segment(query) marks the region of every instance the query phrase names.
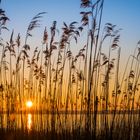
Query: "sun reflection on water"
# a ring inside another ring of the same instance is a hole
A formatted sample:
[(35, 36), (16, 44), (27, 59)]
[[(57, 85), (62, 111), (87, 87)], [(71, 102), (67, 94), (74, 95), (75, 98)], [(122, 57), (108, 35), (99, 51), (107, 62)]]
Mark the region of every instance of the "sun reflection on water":
[(29, 132), (32, 128), (32, 115), (30, 114), (28, 114), (27, 119), (27, 128)]

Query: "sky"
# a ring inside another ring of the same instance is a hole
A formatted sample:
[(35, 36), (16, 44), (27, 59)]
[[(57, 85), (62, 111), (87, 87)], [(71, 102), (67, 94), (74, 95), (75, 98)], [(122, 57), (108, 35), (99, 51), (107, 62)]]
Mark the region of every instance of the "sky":
[[(59, 29), (61, 29), (63, 22), (69, 23), (73, 21), (77, 21), (80, 22), (81, 18), (80, 14), (79, 14), (82, 10), (80, 7), (80, 0), (2, 0), (2, 2), (1, 7), (5, 10), (7, 15), (10, 19), (10, 20), (7, 25), (10, 31), (15, 30), (15, 34), (17, 34), (20, 32), (23, 37), (24, 37), (29, 23), (33, 16), (40, 12), (47, 12), (47, 14), (43, 17), (42, 21), (42, 25), (40, 29), (37, 29), (37, 32), (34, 33), (33, 39), (35, 43), (39, 42), (38, 37), (42, 35), (45, 25), (49, 29), (53, 21), (56, 20), (58, 24), (57, 24)], [(140, 39), (140, 17), (139, 13), (140, 7), (140, 0), (105, 0), (103, 14), (102, 25), (103, 27), (105, 23), (109, 22), (113, 24), (116, 24), (118, 27), (123, 29), (121, 32), (121, 39), (120, 44), (122, 48), (122, 52), (124, 55), (122, 56), (127, 56), (131, 53), (132, 53), (137, 43)], [(7, 38), (7, 32), (3, 33)]]

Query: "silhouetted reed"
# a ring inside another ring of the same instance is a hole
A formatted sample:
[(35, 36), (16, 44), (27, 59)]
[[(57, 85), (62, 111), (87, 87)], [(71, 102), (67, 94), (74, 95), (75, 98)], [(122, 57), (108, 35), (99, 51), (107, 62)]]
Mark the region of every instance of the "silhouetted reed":
[[(108, 139), (112, 140), (131, 139), (140, 139), (139, 131), (140, 129), (140, 100), (139, 89), (140, 65), (139, 61), (140, 57), (140, 42), (138, 42), (134, 54), (129, 56), (123, 75), (120, 75), (121, 52), (121, 48), (119, 44), (120, 38), (120, 29), (115, 25), (111, 23), (106, 23), (102, 31), (101, 24), (104, 4), (104, 0), (98, 0), (93, 3), (91, 0), (81, 0), (81, 23), (74, 21), (69, 24), (63, 22), (62, 29), (58, 31), (57, 26), (57, 21), (53, 21), (50, 31), (47, 31), (47, 27), (45, 27), (41, 44), (41, 48), (37, 47), (33, 50), (28, 43), (28, 38), (32, 37), (32, 31), (41, 25), (40, 20), (46, 12), (39, 13), (31, 19), (27, 29), (24, 43), (21, 42), (22, 39), (19, 33), (15, 39), (15, 32), (12, 30), (9, 41), (4, 41), (2, 38), (2, 32), (7, 29), (6, 24), (9, 20), (3, 9), (0, 9), (0, 44), (1, 48), (0, 73), (0, 137), (4, 139), (56, 139)], [(33, 117), (35, 127), (29, 132), (24, 123), (27, 122), (25, 115), (29, 113), (33, 114), (39, 114), (39, 116)], [(77, 53), (73, 52), (73, 44), (80, 45), (77, 43), (81, 40), (85, 41), (81, 48)], [(29, 110), (24, 104), (29, 100), (33, 101), (33, 105)], [(86, 33), (86, 39), (81, 38), (81, 32)], [(43, 119), (44, 114), (47, 114), (45, 121)], [(57, 32), (60, 39), (56, 39)], [(105, 46), (109, 50), (103, 51)], [(16, 118), (16, 113), (21, 115)], [(3, 116), (7, 113), (7, 117)], [(20, 118), (18, 121), (15, 119)]]

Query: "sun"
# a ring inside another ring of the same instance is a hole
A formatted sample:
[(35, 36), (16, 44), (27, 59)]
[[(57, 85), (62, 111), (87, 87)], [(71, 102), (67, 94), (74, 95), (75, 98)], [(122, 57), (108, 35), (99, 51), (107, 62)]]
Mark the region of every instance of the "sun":
[(34, 105), (33, 104), (32, 101), (27, 101), (26, 104), (27, 107), (30, 108)]

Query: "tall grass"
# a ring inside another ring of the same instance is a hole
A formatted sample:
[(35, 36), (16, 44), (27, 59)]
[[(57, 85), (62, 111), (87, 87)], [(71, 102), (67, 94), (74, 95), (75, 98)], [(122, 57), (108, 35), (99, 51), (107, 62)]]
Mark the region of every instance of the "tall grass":
[[(0, 9), (0, 44), (1, 48), (0, 75), (0, 113), (8, 113), (8, 127), (10, 124), (10, 113), (23, 113), (28, 111), (25, 105), (25, 101), (29, 100), (33, 101), (33, 106), (29, 112), (50, 113), (52, 113), (51, 120), (46, 119), (51, 122), (51, 132), (42, 132), (43, 138), (45, 134), (53, 136), (52, 138), (59, 135), (60, 137), (65, 139), (68, 135), (70, 139), (76, 138), (76, 139), (88, 137), (88, 139), (121, 139), (124, 137), (127, 139), (135, 139), (140, 137), (136, 128), (139, 130), (139, 112), (140, 106), (139, 83), (140, 72), (139, 58), (140, 54), (139, 41), (137, 44), (134, 54), (129, 56), (122, 78), (120, 76), (121, 48), (119, 44), (120, 38), (120, 30), (117, 26), (110, 23), (106, 23), (102, 32), (101, 24), (104, 4), (104, 0), (98, 0), (94, 2), (87, 0), (81, 0), (81, 24), (74, 21), (69, 24), (63, 23), (61, 32), (59, 30), (59, 40), (56, 39), (57, 29), (57, 21), (53, 21), (50, 31), (47, 31), (47, 27), (45, 27), (42, 39), (41, 48), (30, 49), (30, 44), (28, 44), (28, 38), (32, 36), (32, 31), (38, 27), (40, 27), (40, 20), (46, 12), (39, 13), (33, 17), (27, 29), (24, 43), (22, 45), (20, 33), (15, 39), (15, 34), (14, 29), (11, 33), (9, 41), (4, 41), (2, 38), (2, 30), (8, 30), (6, 24), (9, 19), (6, 15), (4, 10)], [(82, 39), (81, 34), (82, 32), (86, 33), (87, 38), (81, 48), (77, 53), (73, 52), (73, 44), (79, 45), (78, 42)], [(69, 121), (68, 114), (71, 113), (72, 129), (67, 130), (67, 126)], [(118, 132), (118, 128), (123, 131), (125, 129), (126, 133), (130, 132), (130, 136)], [(59, 123), (61, 127), (61, 133), (57, 133), (56, 127)], [(1, 114), (1, 127), (3, 132), (3, 118)], [(61, 113), (65, 113), (65, 121), (62, 120)], [(138, 118), (135, 118), (134, 112), (138, 111)], [(108, 51), (103, 52), (104, 47), (108, 47)], [(101, 127), (99, 129), (97, 123), (101, 121)], [(102, 113), (100, 121), (99, 119), (99, 113)], [(84, 121), (84, 127), (80, 123)], [(111, 113), (111, 117), (107, 116)], [(80, 115), (80, 119), (78, 119), (79, 113)], [(21, 114), (21, 120), (23, 119)]]

